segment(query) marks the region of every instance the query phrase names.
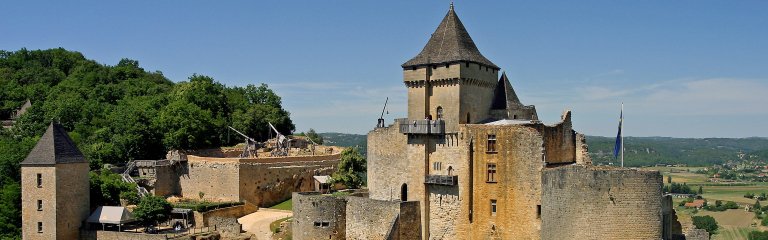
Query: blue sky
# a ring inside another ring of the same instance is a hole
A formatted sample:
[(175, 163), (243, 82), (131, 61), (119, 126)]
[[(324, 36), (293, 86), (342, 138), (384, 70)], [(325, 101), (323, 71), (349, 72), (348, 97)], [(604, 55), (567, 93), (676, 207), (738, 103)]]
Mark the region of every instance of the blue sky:
[[(590, 135), (610, 136), (615, 134), (620, 102), (625, 102), (625, 133), (632, 136), (729, 137), (768, 136), (768, 39), (768, 1), (455, 1), (456, 11), (483, 54), (506, 71), (522, 102), (536, 105), (543, 122), (556, 122), (564, 109), (572, 109), (575, 129)], [(227, 85), (267, 84), (283, 97), (284, 107), (290, 112), (300, 132), (313, 128), (321, 132), (365, 133), (374, 127), (385, 98), (390, 97), (388, 121), (405, 115), (407, 101), (400, 65), (418, 53), (447, 11), (450, 1), (349, 1), (54, 1), (22, 1), (4, 2), (0, 11), (0, 50), (63, 48), (78, 51), (104, 64), (114, 65), (122, 58), (136, 59), (148, 71), (160, 70), (172, 81), (182, 81), (194, 73), (207, 75)]]

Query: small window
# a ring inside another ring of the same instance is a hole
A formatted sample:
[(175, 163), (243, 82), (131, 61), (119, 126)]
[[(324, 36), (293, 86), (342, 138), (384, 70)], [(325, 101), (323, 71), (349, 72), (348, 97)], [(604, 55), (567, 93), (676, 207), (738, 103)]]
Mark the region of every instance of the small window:
[(468, 68), (470, 64), (471, 63), (467, 62), (465, 63), (465, 67), (467, 67)]
[(42, 233), (43, 231), (43, 224), (42, 222), (38, 222), (37, 225), (37, 229), (38, 233)]
[(449, 166), (447, 170), (448, 171), (448, 175), (451, 176), (453, 175), (453, 170), (452, 166)]
[(493, 199), (491, 201), (491, 216), (496, 216), (497, 210), (497, 200)]
[(450, 65), (449, 64), (445, 64), (445, 68), (449, 68)]
[(42, 211), (43, 207), (42, 202), (42, 200), (37, 200), (37, 211)]
[(541, 205), (537, 205), (537, 219), (540, 219), (541, 217)]
[(441, 170), (442, 168), (442, 163), (440, 162), (433, 162), (433, 170)]
[(321, 226), (321, 222), (314, 222), (314, 226), (316, 227), (320, 227)]
[(433, 64), (432, 69), (436, 69), (437, 67), (438, 66), (434, 65)]
[(490, 134), (488, 135), (487, 144), (487, 152), (497, 152), (496, 145), (496, 135), (494, 134)]
[(440, 106), (438, 106), (436, 110), (437, 112), (437, 119), (443, 119), (443, 108)]
[(495, 179), (496, 171), (496, 164), (494, 163), (490, 163), (488, 164), (487, 165), (487, 182), (497, 182), (496, 177)]
[(38, 173), (37, 176), (36, 180), (37, 182), (37, 187), (40, 188), (42, 187), (42, 174)]
[(325, 221), (324, 221), (321, 223), (321, 227), (326, 228), (330, 226), (329, 222)]

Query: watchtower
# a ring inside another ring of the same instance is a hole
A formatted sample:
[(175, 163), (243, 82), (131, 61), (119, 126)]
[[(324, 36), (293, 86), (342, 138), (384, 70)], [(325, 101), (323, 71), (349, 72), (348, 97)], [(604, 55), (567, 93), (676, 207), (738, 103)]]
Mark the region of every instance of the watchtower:
[(28, 156), (21, 163), (22, 215), (22, 231), (23, 239), (79, 239), (79, 231), (83, 221), (88, 217), (90, 201), (89, 182), (89, 164), (61, 125), (52, 122)]
[(418, 120), (428, 118), (435, 120), (444, 119), (446, 132), (457, 132), (458, 124), (471, 123), (476, 123), (490, 117), (490, 109), (497, 83), (499, 67), (482, 55), (455, 12), (452, 3), (450, 9), (421, 52), (413, 58), (401, 65), (403, 69), (404, 82), (408, 89), (408, 120)]

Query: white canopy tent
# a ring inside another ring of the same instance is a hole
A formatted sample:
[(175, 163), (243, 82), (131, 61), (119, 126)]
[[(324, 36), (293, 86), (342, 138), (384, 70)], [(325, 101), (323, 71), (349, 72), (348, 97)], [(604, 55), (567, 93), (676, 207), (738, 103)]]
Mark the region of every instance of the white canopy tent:
[(88, 217), (87, 222), (90, 223), (97, 223), (102, 224), (102, 229), (104, 229), (104, 225), (109, 224), (118, 225), (119, 230), (123, 224), (132, 222), (136, 221), (131, 212), (124, 207), (114, 206), (100, 206)]

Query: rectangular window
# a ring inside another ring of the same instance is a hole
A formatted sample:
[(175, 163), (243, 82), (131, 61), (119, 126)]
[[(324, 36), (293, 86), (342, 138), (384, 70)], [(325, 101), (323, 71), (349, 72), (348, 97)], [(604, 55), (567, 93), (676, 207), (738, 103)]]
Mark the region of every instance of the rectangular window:
[(491, 214), (492, 216), (496, 216), (497, 210), (497, 201), (493, 199), (491, 201)]
[(37, 187), (40, 188), (42, 187), (42, 174), (38, 173), (37, 176), (36, 180), (37, 184)]
[(38, 233), (42, 233), (43, 231), (43, 224), (42, 222), (38, 222), (37, 225), (37, 229)]
[(325, 221), (321, 223), (321, 227), (325, 228), (329, 227), (330, 224), (328, 224), (330, 223)]
[(537, 219), (540, 219), (541, 217), (541, 205), (537, 205)]
[(37, 211), (42, 211), (43, 206), (41, 205), (43, 204), (42, 201), (43, 200), (37, 200)]
[(440, 162), (433, 162), (433, 170), (441, 170), (442, 168), (442, 163)]
[(316, 227), (320, 227), (321, 226), (321, 222), (314, 222), (314, 226)]
[(496, 173), (496, 164), (494, 163), (490, 163), (488, 164), (487, 165), (487, 182), (495, 182), (497, 181), (495, 177)]
[(490, 134), (489, 136), (488, 134), (487, 147), (487, 152), (497, 152), (496, 145), (496, 135), (494, 134)]

